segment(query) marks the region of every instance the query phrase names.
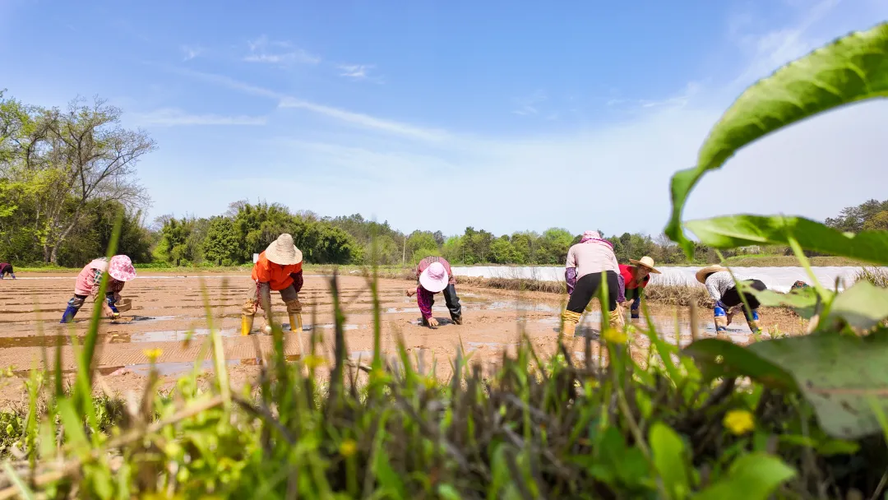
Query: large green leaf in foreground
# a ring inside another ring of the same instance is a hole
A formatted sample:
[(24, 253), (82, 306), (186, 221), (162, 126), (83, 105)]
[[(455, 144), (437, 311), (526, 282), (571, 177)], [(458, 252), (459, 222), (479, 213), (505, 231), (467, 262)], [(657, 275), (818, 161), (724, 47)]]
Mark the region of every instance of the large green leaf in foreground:
[(783, 127), (830, 109), (853, 102), (888, 95), (888, 23), (883, 23), (868, 31), (853, 33), (811, 53), (781, 68), (771, 76), (761, 80), (746, 90), (725, 113), (711, 131), (699, 152), (697, 165), (693, 168), (677, 172), (672, 178), (671, 191), (673, 210), (665, 232), (690, 255), (694, 246), (684, 235), (681, 225), (682, 212), (688, 196), (698, 181), (706, 172), (720, 168), (737, 150)]
[(813, 405), (822, 428), (831, 436), (846, 439), (854, 439), (882, 431), (869, 401), (888, 413), (888, 330), (883, 329), (864, 337), (823, 333), (761, 342), (750, 345), (749, 350), (792, 374), (805, 397)]
[(702, 243), (717, 248), (732, 248), (750, 245), (787, 244), (792, 237), (804, 248), (832, 255), (841, 256), (882, 265), (888, 265), (888, 231), (863, 231), (855, 235), (843, 233), (814, 221), (799, 217), (735, 215), (686, 222), (685, 226), (697, 236)]

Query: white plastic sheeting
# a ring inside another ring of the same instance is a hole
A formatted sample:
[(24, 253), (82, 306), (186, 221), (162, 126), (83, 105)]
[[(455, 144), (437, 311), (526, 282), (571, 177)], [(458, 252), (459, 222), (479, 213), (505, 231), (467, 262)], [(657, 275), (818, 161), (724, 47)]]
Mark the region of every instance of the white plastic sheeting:
[[(523, 266), (484, 266), (458, 267), (451, 268), (456, 276), (515, 279), (531, 279), (543, 281), (564, 281), (564, 267)], [(739, 279), (758, 279), (764, 282), (769, 289), (786, 293), (795, 281), (802, 280), (811, 285), (811, 280), (803, 267), (733, 267), (732, 270)], [(701, 267), (681, 267), (657, 266), (662, 275), (653, 275), (651, 284), (674, 285), (699, 285), (695, 278), (695, 274)], [(855, 267), (813, 267), (813, 271), (819, 282), (830, 289), (834, 288), (838, 279), (840, 289), (852, 283), (855, 273), (861, 268)]]

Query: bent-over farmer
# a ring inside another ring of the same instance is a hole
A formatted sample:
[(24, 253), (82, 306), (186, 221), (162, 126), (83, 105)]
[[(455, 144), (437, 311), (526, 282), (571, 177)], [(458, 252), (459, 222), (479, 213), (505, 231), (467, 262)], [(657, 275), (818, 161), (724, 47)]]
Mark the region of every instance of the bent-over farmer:
[(0, 262), (0, 280), (4, 279), (7, 274), (15, 281), (16, 278), (12, 264), (4, 262)]
[[(711, 297), (715, 302), (713, 310), (716, 331), (726, 331), (728, 326), (732, 321), (734, 308), (740, 306), (747, 321), (748, 326), (753, 333), (760, 333), (761, 329), (759, 324), (760, 318), (758, 310), (760, 303), (753, 293), (746, 292), (740, 293), (737, 289), (731, 274), (727, 269), (719, 265), (714, 265), (700, 269), (696, 274), (696, 280), (705, 285)], [(738, 282), (745, 283), (754, 290), (763, 291), (767, 289), (766, 285), (761, 281), (756, 279), (738, 279)], [(749, 306), (748, 310), (743, 304), (744, 298)]]
[(638, 260), (629, 259), (632, 265), (619, 264), (620, 273), (624, 283), (624, 294), (626, 302), (631, 300), (630, 312), (632, 320), (639, 318), (639, 313), (640, 301), (645, 289), (651, 278), (650, 274), (662, 274), (655, 267), (654, 261), (650, 256), (645, 256)]
[(60, 323), (67, 323), (71, 322), (88, 297), (93, 297), (98, 304), (98, 294), (103, 273), (107, 272), (109, 277), (102, 306), (104, 314), (114, 320), (120, 318), (120, 312), (131, 309), (131, 301), (127, 299), (122, 299), (120, 293), (123, 289), (126, 282), (135, 279), (136, 273), (130, 258), (125, 255), (116, 255), (111, 258), (110, 262), (105, 258), (96, 259), (87, 264), (79, 274), (76, 280), (74, 295), (69, 301)]
[(432, 316), (432, 309), (434, 302), (434, 297), (436, 293), (442, 292), (453, 323), (460, 326), (463, 322), (460, 303), (455, 288), (455, 280), (450, 265), (445, 258), (434, 256), (429, 256), (420, 261), (415, 271), (418, 282), (416, 289), (407, 289), (407, 296), (417, 295), (417, 303), (422, 315), (422, 325), (434, 329), (438, 327), (438, 321)]
[[(586, 231), (580, 242), (569, 248), (566, 261), (565, 278), (570, 296), (566, 309), (562, 314), (564, 334), (573, 335), (584, 311), (591, 301), (599, 292), (602, 282), (606, 282), (608, 289), (608, 309), (612, 313), (625, 301), (618, 262), (610, 242), (601, 238), (599, 231)], [(623, 325), (622, 314), (617, 313), (609, 315), (611, 328), (621, 329)]]
[(291, 234), (283, 233), (263, 251), (254, 265), (251, 276), (254, 285), (242, 309), (241, 335), (247, 335), (251, 332), (255, 315), (259, 307), (267, 314), (271, 314), (271, 291), (278, 291), (285, 304), (289, 319), (291, 331), (297, 332), (302, 330), (301, 304), (297, 295), (304, 283), (302, 267), (303, 254), (295, 245)]

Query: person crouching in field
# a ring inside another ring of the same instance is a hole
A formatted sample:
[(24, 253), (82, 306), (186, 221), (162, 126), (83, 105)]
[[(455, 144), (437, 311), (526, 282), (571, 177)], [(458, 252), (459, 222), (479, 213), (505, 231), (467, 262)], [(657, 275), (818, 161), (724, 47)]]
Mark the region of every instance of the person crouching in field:
[(0, 280), (4, 279), (7, 274), (14, 280), (16, 279), (13, 266), (9, 263), (2, 262), (0, 265)]
[[(761, 304), (754, 295), (748, 292), (742, 292), (742, 298), (730, 273), (725, 267), (714, 265), (699, 270), (696, 274), (696, 280), (705, 285), (711, 297), (715, 302), (713, 311), (716, 331), (726, 331), (733, 318), (733, 308), (741, 306), (748, 325), (752, 333), (760, 333), (761, 329), (759, 324), (760, 318), (757, 310)], [(755, 279), (742, 280), (738, 279), (739, 282), (745, 283), (754, 290), (763, 291), (768, 288), (762, 281)], [(748, 311), (743, 302), (744, 298), (749, 306)]]
[(136, 278), (136, 273), (130, 258), (125, 255), (116, 255), (111, 258), (110, 262), (105, 258), (95, 259), (85, 266), (76, 279), (74, 295), (69, 301), (60, 323), (67, 323), (71, 322), (88, 297), (93, 297), (98, 303), (98, 294), (103, 273), (108, 272), (109, 278), (105, 293), (105, 300), (101, 303), (104, 314), (114, 320), (120, 318), (120, 312), (131, 309), (131, 302), (127, 299), (122, 299), (120, 293), (123, 289), (126, 282)]
[(645, 256), (638, 260), (629, 259), (632, 266), (623, 264), (619, 265), (620, 273), (624, 282), (624, 294), (626, 302), (631, 300), (630, 312), (632, 319), (639, 319), (639, 315), (640, 301), (645, 289), (651, 278), (650, 274), (661, 274), (654, 266), (654, 261), (650, 256)]
[[(612, 313), (617, 309), (617, 305), (625, 302), (624, 291), (620, 281), (620, 268), (611, 243), (601, 237), (597, 231), (586, 231), (580, 242), (570, 248), (567, 254), (565, 276), (570, 297), (566, 309), (562, 314), (564, 334), (573, 335), (584, 311), (591, 301), (599, 292), (602, 282), (606, 282), (608, 289), (608, 302), (607, 306)], [(621, 313), (610, 314), (610, 326), (620, 330), (624, 324)]]
[(461, 306), (455, 288), (455, 280), (450, 265), (445, 258), (434, 256), (429, 256), (420, 261), (415, 271), (418, 282), (416, 289), (407, 289), (407, 296), (417, 295), (417, 301), (422, 317), (422, 325), (434, 329), (438, 327), (438, 321), (432, 316), (432, 309), (434, 302), (434, 297), (436, 293), (442, 292), (453, 323), (457, 325), (462, 325)]
[(247, 335), (251, 332), (255, 315), (259, 307), (267, 314), (271, 314), (271, 291), (278, 291), (285, 304), (289, 319), (291, 331), (297, 332), (302, 330), (302, 307), (298, 297), (304, 282), (302, 267), (303, 254), (295, 245), (291, 234), (283, 233), (261, 253), (253, 268), (251, 276), (254, 285), (242, 309), (241, 335)]

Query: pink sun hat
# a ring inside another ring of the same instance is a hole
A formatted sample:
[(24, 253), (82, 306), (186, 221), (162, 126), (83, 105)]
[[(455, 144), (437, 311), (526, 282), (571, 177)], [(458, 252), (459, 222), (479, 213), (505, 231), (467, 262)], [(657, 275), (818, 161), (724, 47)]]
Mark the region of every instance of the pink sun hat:
[(124, 282), (132, 280), (136, 277), (136, 272), (129, 257), (125, 255), (117, 255), (112, 257), (109, 267), (108, 272), (113, 279)]
[(420, 274), (419, 281), (421, 286), (429, 292), (436, 293), (443, 291), (448, 285), (449, 277), (445, 267), (439, 262), (434, 262)]

